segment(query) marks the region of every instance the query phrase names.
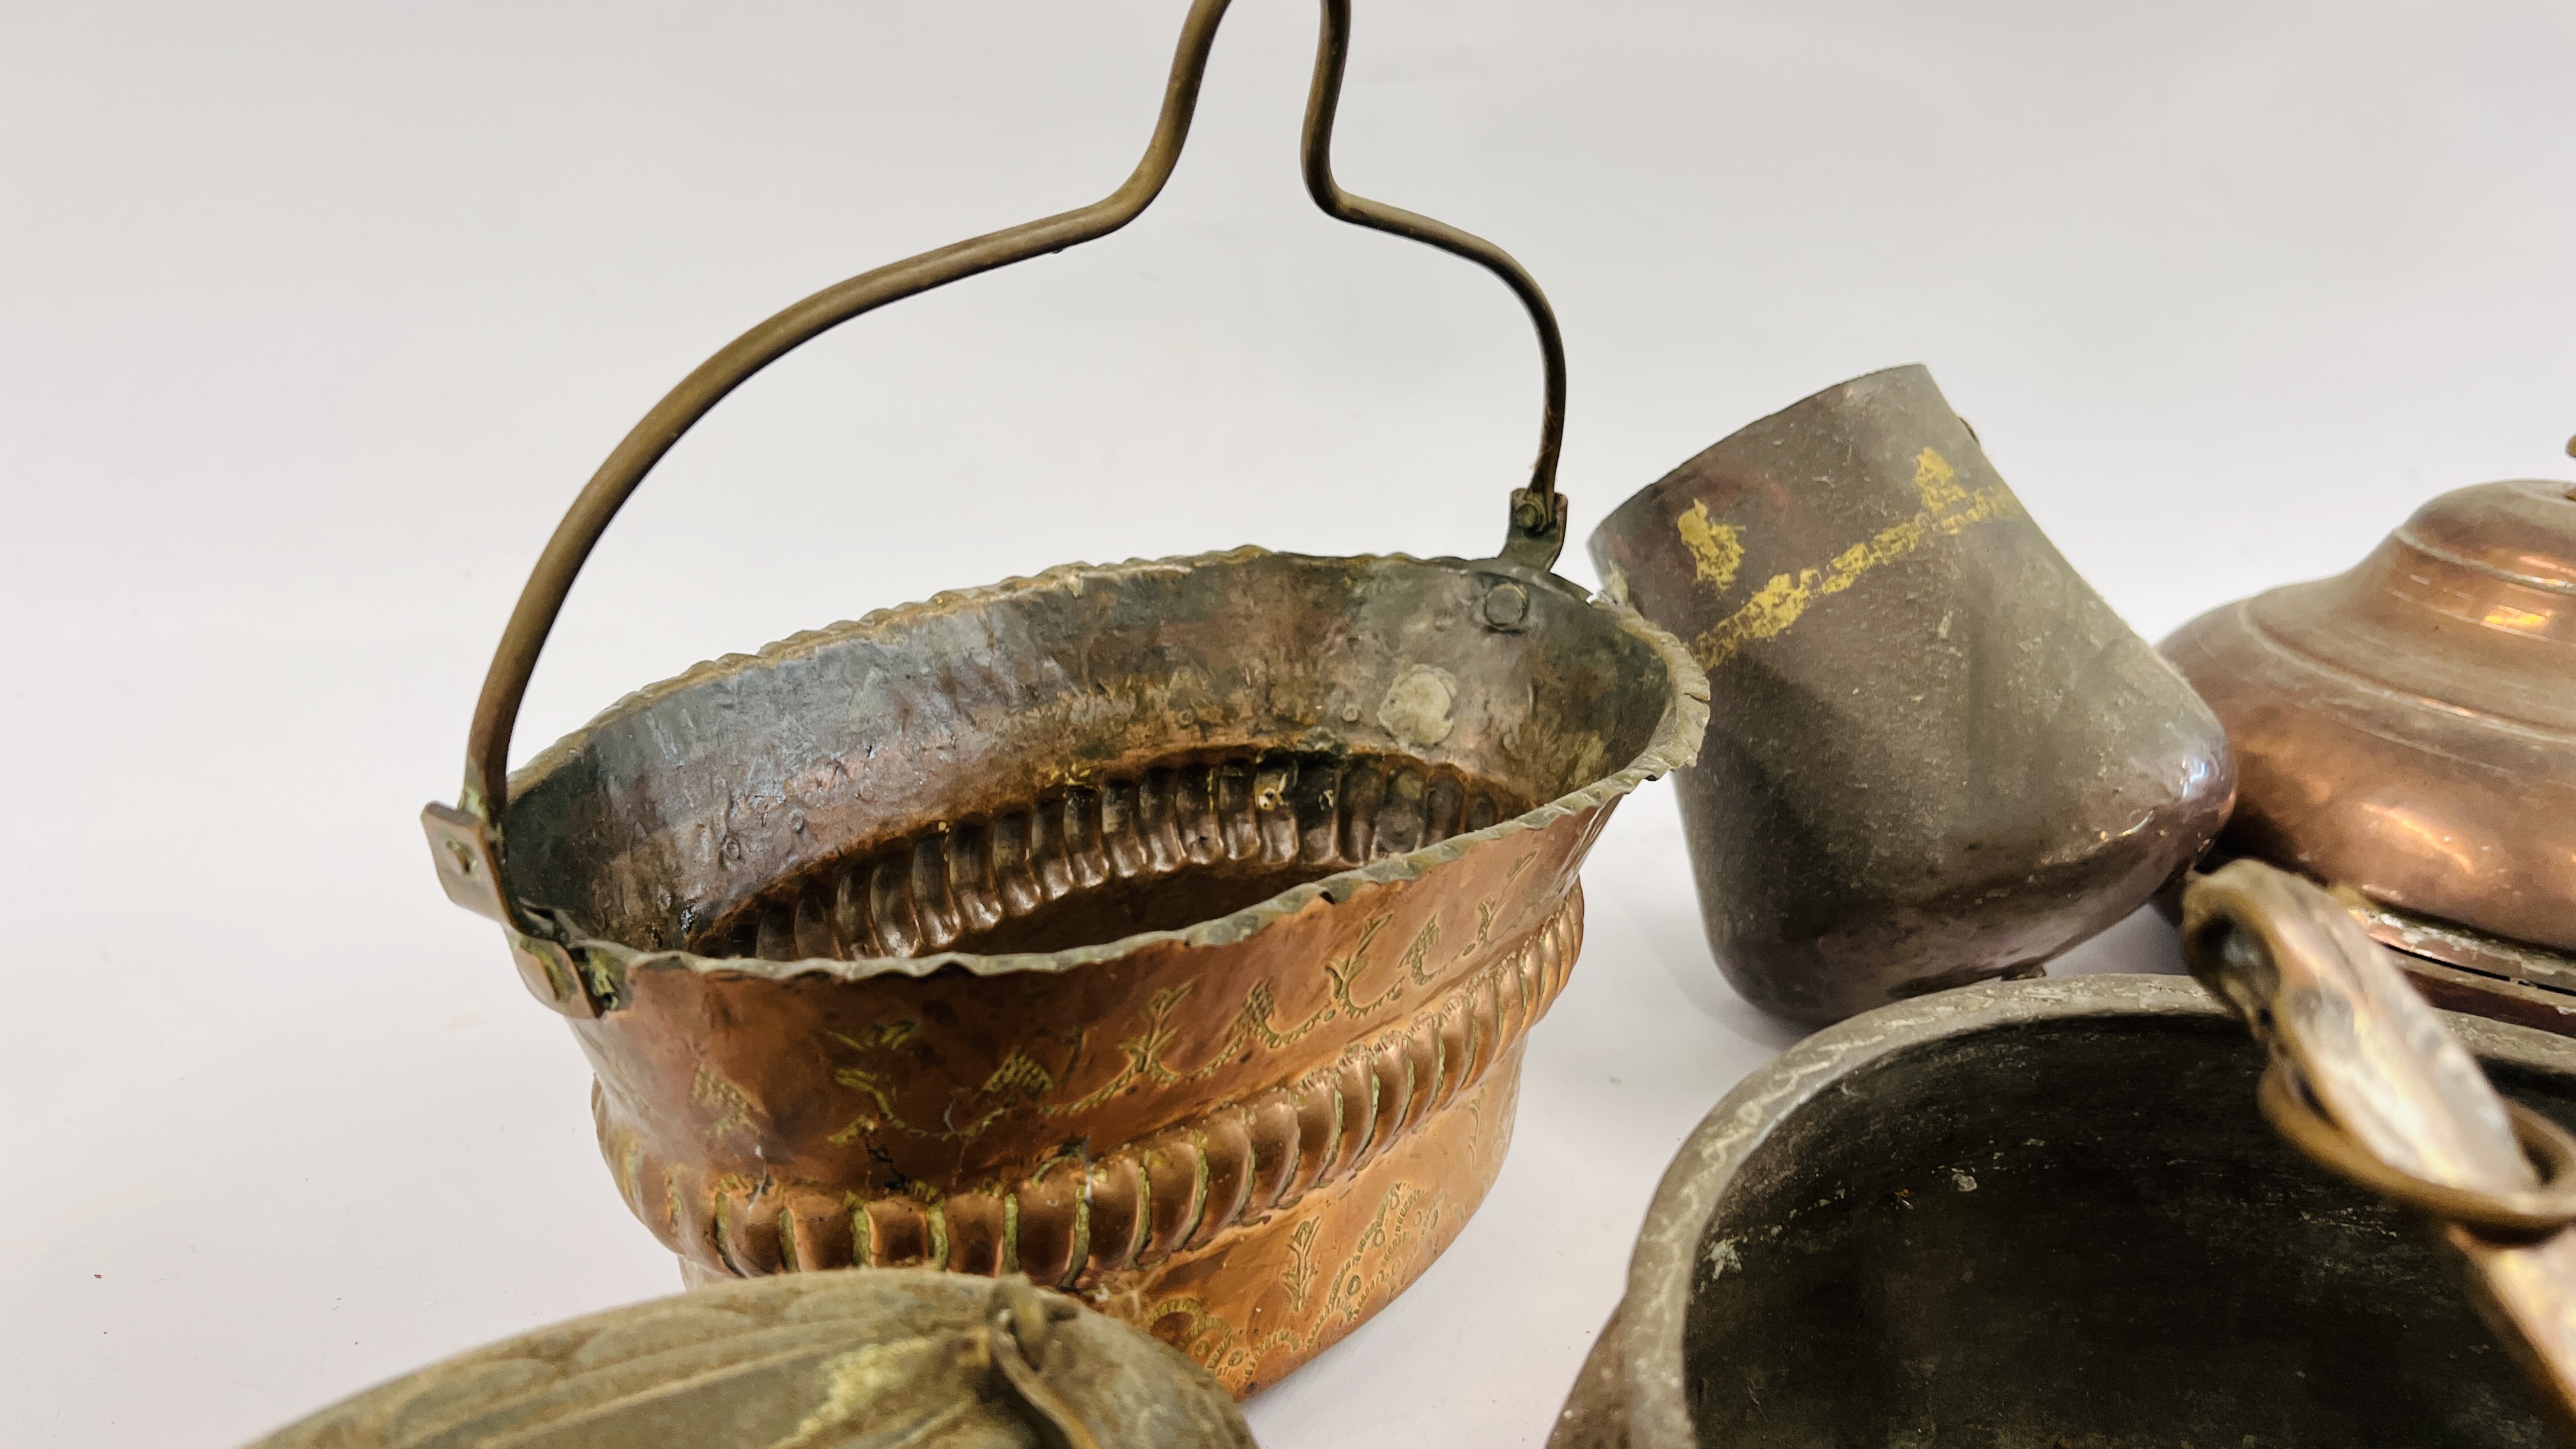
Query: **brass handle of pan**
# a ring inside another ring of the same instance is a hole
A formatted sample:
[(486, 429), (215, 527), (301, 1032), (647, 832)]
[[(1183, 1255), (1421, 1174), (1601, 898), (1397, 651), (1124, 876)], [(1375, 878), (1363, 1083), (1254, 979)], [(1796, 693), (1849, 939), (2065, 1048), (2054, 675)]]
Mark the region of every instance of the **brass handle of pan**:
[(2403, 971), (2335, 897), (2298, 876), (2242, 859), (2191, 883), (2184, 895), (2183, 945), (2192, 973), (2246, 1023), (2271, 1056), (2257, 1096), (2265, 1116), (2290, 1144), (2321, 1165), (2425, 1218), (2457, 1260), (2483, 1318), (2519, 1364), (2560, 1441), (2576, 1446), (2576, 1232), (2576, 1139), (2544, 1116), (2501, 1098), (2467, 1050), (2405, 978)]
[[(1143, 156), (1121, 187), (1096, 203), (951, 245), (859, 275), (807, 297), (746, 332), (695, 369), (632, 428), (583, 489), (545, 547), (504, 631), (472, 718), (460, 808), (431, 821), (470, 874), (469, 854), (494, 865), (506, 802), (507, 759), (515, 721), (540, 652), (582, 565), (623, 503), (682, 435), (731, 391), (797, 346), (862, 313), (964, 278), (1097, 239), (1131, 222), (1152, 202), (1172, 174), (1189, 128), (1214, 35), (1230, 0), (1194, 0), (1182, 29), (1159, 117)], [(1495, 245), (1425, 217), (1350, 195), (1332, 179), (1329, 147), (1348, 46), (1349, 0), (1323, 0), (1322, 32), (1303, 139), (1305, 177), (1316, 202), (1337, 219), (1406, 236), (1476, 261), (1506, 281), (1530, 312), (1545, 359), (1546, 399), (1540, 450), (1528, 487), (1516, 490), (1504, 559), (1545, 569), (1563, 544), (1564, 508), (1553, 484), (1561, 441), (1565, 366), (1557, 325), (1542, 292), (1520, 265)], [(475, 908), (511, 917), (497, 880), (474, 885)]]
[(1544, 393), (1540, 446), (1528, 486), (1514, 491), (1509, 533), (1501, 557), (1543, 570), (1550, 568), (1561, 550), (1565, 525), (1564, 500), (1554, 489), (1566, 398), (1566, 365), (1561, 335), (1550, 303), (1526, 269), (1493, 243), (1423, 215), (1348, 193), (1334, 179), (1331, 164), (1331, 138), (1347, 56), (1350, 0), (1322, 0), (1324, 19), (1301, 145), (1304, 177), (1310, 196), (1322, 210), (1339, 221), (1381, 230), (1445, 250), (1486, 267), (1508, 286), (1530, 314), (1542, 352)]

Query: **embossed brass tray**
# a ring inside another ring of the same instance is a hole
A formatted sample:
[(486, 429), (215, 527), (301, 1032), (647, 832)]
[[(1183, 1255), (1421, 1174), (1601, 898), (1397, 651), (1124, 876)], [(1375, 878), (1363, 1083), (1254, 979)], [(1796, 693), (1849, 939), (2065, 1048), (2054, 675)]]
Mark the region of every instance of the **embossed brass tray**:
[(702, 666), (631, 696), (503, 781), (512, 721), (540, 647), (583, 559), (633, 487), (697, 417), (766, 363), (843, 319), (930, 287), (1106, 234), (1143, 210), (1172, 170), (1224, 0), (1191, 10), (1152, 145), (1132, 178), (1106, 201), (865, 274), (786, 310), (706, 363), (631, 432), (560, 525), (512, 617), (476, 711), (463, 796), (424, 815), (449, 895), (502, 923), (529, 988), (566, 1015), (595, 1069), (598, 1140), (627, 1203), (697, 1280), (868, 1264), (1027, 1274), (1178, 1343), (1238, 1395), (1274, 1380), (1373, 1313), (1439, 1253), (1486, 1191), (1509, 1139), (1523, 1035), (1563, 986), (1581, 935), (1577, 866), (1619, 795), (1689, 758), (1705, 722), (1705, 678), (1668, 634), (1550, 574), (1566, 521), (1552, 478), (1561, 430), (1562, 354), (1545, 300), (1516, 262), (1483, 240), (1340, 191), (1328, 164), (1348, 5), (1328, 0), (1303, 152), (1308, 189), (1330, 215), (1439, 245), (1495, 271), (1528, 305), (1548, 364), (1542, 452), (1496, 559), (1308, 558), (1250, 550), (1106, 567), (1072, 566), (881, 613)]

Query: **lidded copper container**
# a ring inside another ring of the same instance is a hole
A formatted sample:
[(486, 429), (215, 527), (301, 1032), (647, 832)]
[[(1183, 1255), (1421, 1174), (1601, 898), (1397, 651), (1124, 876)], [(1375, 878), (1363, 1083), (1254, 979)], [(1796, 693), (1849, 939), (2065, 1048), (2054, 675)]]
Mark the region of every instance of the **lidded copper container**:
[(2285, 586), (2202, 615), (2160, 646), (2226, 724), (2239, 767), (2238, 805), (2218, 848), (2271, 861), (2359, 893), (2373, 936), (2420, 959), (2412, 964), (2442, 1003), (2566, 1030), (2576, 991), (2576, 484), (2525, 479), (2465, 487), (2429, 501), (2354, 569), (2332, 578)]

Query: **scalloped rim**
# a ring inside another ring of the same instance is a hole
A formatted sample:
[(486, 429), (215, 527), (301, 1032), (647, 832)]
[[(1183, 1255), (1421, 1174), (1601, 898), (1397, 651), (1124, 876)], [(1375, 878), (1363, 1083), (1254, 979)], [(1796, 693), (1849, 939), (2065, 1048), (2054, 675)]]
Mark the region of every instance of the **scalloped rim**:
[[(822, 958), (782, 961), (743, 957), (710, 958), (686, 951), (649, 951), (581, 934), (564, 944), (625, 973), (648, 969), (678, 969), (780, 980), (811, 976), (856, 980), (894, 974), (920, 977), (953, 966), (983, 977), (1030, 971), (1059, 972), (1116, 959), (1167, 941), (1194, 947), (1235, 944), (1323, 899), (1345, 901), (1365, 885), (1414, 880), (1488, 842), (1545, 826), (1621, 798), (1645, 782), (1695, 761), (1709, 716), (1707, 677), (1680, 641), (1628, 606), (1568, 585), (1588, 604), (1657, 653), (1672, 684), (1665, 710), (1645, 748), (1622, 769), (1505, 821), (1402, 854), (1299, 885), (1245, 909), (1179, 930), (1152, 931), (1052, 953), (981, 954), (953, 951), (918, 957)], [(630, 693), (533, 757), (509, 778), (513, 798), (572, 757), (601, 727), (630, 712), (721, 675), (805, 653), (914, 620), (1047, 589), (1079, 590), (1089, 584), (1270, 558), (1338, 564), (1459, 565), (1509, 574), (1528, 571), (1496, 560), (1424, 559), (1401, 553), (1343, 556), (1285, 554), (1249, 545), (1220, 552), (1100, 565), (1074, 563), (976, 588), (940, 592), (926, 601), (882, 609), (817, 630), (801, 631), (749, 655), (729, 654)]]

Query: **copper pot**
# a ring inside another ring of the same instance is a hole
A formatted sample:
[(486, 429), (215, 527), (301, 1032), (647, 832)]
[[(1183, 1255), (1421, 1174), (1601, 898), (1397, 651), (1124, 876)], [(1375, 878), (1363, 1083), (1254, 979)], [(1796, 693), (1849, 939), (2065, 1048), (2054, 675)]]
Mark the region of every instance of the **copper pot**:
[[(1647, 1211), (1620, 1303), (1582, 1368), (1549, 1441), (1553, 1449), (1809, 1449), (1866, 1444), (2338, 1446), (2391, 1443), (2541, 1449), (2556, 1421), (2479, 1318), (2455, 1251), (2390, 1201), (2319, 1168), (2276, 1134), (2256, 1107), (2268, 1060), (2213, 996), (2185, 978), (2107, 975), (1987, 985), (1888, 1006), (1812, 1036), (1739, 1083), (1682, 1145)], [(2560, 1123), (2576, 1123), (2576, 1045), (2510, 1024), (2443, 1019), (2512, 1099)]]
[(2260, 858), (2357, 892), (2373, 936), (2413, 956), (2412, 967), (2441, 1002), (2565, 1031), (2576, 1018), (2576, 487), (2527, 479), (2462, 488), (2429, 501), (2354, 569), (2332, 578), (2278, 588), (2197, 617), (2160, 646), (2225, 722), (2239, 765), (2239, 801), (2219, 850)]
[(1591, 536), (1590, 548), (1608, 588), (1684, 639), (1712, 679), (1712, 721), (1699, 763), (1676, 776), (1701, 909), (1715, 961), (1741, 995), (1764, 1009), (1815, 1024), (1940, 988), (2027, 972), (2134, 911), (2201, 852), (2225, 816), (2233, 777), (2220, 725), (2171, 668), (2104, 603), (2029, 517), (1923, 367), (1909, 365), (1847, 381), (1739, 430), (1620, 505)]
[[(502, 782), (513, 715), (555, 611), (614, 510), (689, 423), (766, 362), (856, 311), (1110, 231), (1141, 210), (1170, 171), (1224, 0), (1193, 8), (1154, 143), (1130, 184), (1102, 203), (870, 273), (789, 309), (708, 362), (643, 421), (574, 505), (520, 600), (477, 709), (463, 797), (424, 816), (448, 894), (503, 923), (530, 989), (568, 1016), (596, 1071), (599, 1141), (622, 1194), (695, 1281), (862, 1264), (1027, 1274), (1167, 1337), (1240, 1395), (1272, 1381), (1350, 1330), (1414, 1279), (1458, 1231), (1492, 1180), (1508, 1142), (1524, 1034), (1562, 988), (1581, 936), (1578, 864), (1619, 796), (1691, 755), (1705, 720), (1705, 680), (1669, 635), (1549, 573), (1565, 522), (1552, 479), (1561, 416), (1551, 405), (1532, 482), (1515, 492), (1503, 554), (1480, 561), (1231, 553), (1055, 571), (873, 615), (710, 664), (630, 696)], [(1347, 5), (1328, 0), (1305, 151), (1309, 188), (1330, 213), (1466, 254), (1513, 283), (1540, 328), (1553, 404), (1562, 394), (1562, 352), (1536, 284), (1491, 244), (1339, 191), (1327, 155)]]

